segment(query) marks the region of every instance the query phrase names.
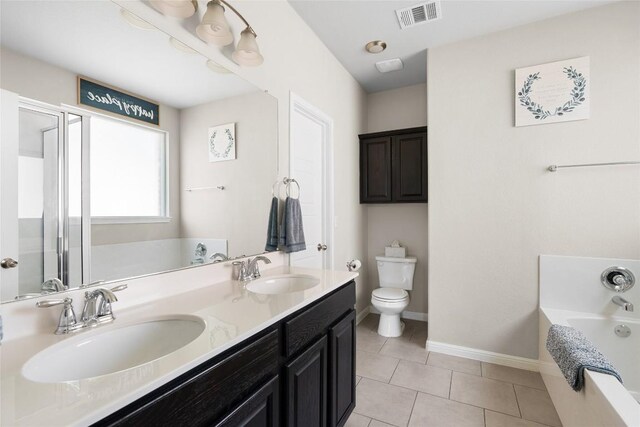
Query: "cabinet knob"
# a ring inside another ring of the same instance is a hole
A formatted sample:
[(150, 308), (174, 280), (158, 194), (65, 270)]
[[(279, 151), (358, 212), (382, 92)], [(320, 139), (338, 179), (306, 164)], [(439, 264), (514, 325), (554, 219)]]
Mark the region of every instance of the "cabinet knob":
[(317, 249), (319, 251), (326, 251), (327, 249), (327, 245), (319, 243), (318, 242)]

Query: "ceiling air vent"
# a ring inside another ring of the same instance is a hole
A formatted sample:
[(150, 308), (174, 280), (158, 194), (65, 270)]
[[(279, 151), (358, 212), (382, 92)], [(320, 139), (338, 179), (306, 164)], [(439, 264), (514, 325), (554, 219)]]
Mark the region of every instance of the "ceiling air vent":
[(408, 8), (400, 9), (396, 10), (396, 13), (401, 29), (403, 29), (417, 25), (441, 19), (442, 15), (441, 8), (441, 4), (439, 0), (433, 1), (414, 5)]

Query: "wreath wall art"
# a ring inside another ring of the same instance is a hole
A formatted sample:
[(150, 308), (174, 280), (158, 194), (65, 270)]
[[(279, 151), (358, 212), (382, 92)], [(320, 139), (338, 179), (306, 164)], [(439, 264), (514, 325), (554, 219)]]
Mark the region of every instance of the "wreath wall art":
[(208, 144), (209, 162), (217, 162), (221, 161), (234, 160), (236, 156), (235, 123), (230, 123), (209, 128), (208, 133)]
[(588, 119), (590, 112), (590, 100), (589, 57), (582, 57), (573, 59), (517, 69), (515, 73), (515, 126), (522, 126)]

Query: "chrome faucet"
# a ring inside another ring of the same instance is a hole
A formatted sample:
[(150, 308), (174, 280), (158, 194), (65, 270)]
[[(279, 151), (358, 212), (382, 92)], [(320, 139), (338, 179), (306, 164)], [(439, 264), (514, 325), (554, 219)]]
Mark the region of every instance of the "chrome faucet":
[(59, 319), (58, 325), (55, 331), (55, 335), (66, 334), (75, 331), (85, 326), (77, 321), (71, 298), (64, 298), (66, 299), (46, 300), (40, 301), (35, 304), (39, 308), (47, 308), (63, 304), (63, 310)]
[(259, 269), (258, 262), (263, 261), (266, 265), (271, 263), (270, 259), (264, 256), (257, 256), (252, 259), (247, 260), (242, 262), (239, 277), (239, 281), (247, 281), (259, 278), (261, 275)]
[(68, 289), (68, 286), (64, 285), (60, 279), (56, 278), (51, 278), (42, 283), (41, 287), (42, 293), (47, 293), (60, 292)]
[(617, 305), (621, 307), (624, 311), (630, 312), (634, 312), (634, 307), (632, 303), (629, 302), (625, 299), (617, 295), (612, 298), (612, 302)]
[(105, 288), (99, 288), (89, 292), (90, 291), (85, 292), (85, 302), (81, 318), (85, 325), (86, 326), (93, 326), (113, 321), (115, 317), (113, 314), (111, 304), (119, 300), (113, 293), (127, 288), (127, 285), (121, 285), (110, 290)]
[(228, 261), (229, 259), (229, 257), (222, 253), (217, 252), (213, 254), (208, 258), (211, 260), (215, 263), (215, 262)]
[(80, 321), (77, 321), (71, 298), (51, 300), (44, 300), (36, 303), (37, 308), (45, 308), (63, 304), (64, 305), (55, 334), (67, 334), (83, 328), (95, 326), (113, 321), (115, 318), (110, 304), (118, 300), (114, 293), (127, 288), (127, 284), (122, 284), (111, 289), (101, 288), (85, 292), (85, 301)]

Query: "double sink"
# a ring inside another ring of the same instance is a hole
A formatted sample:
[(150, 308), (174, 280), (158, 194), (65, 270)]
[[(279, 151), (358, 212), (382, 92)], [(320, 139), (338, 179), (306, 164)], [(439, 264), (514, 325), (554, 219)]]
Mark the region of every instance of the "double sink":
[[(39, 352), (25, 363), (21, 372), (29, 380), (42, 383), (53, 383), (75, 381), (103, 376), (143, 365), (175, 352), (192, 342), (204, 332), (207, 324), (201, 317), (190, 315), (174, 315), (119, 327), (116, 325), (106, 328), (102, 332), (91, 334), (82, 334), (66, 339)], [(245, 285), (246, 290), (255, 294), (279, 295), (305, 291), (318, 285), (321, 281), (314, 276), (299, 274), (284, 274), (254, 280)]]

